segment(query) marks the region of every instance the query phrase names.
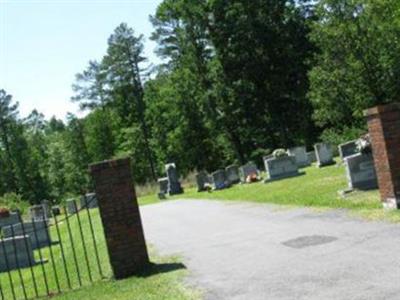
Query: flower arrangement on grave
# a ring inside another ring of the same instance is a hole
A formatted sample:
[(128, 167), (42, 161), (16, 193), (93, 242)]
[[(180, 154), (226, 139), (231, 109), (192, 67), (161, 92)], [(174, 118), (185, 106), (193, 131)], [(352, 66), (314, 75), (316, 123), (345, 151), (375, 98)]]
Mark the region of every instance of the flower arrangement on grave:
[(278, 158), (283, 157), (289, 156), (288, 155), (285, 149), (280, 148), (275, 150), (274, 150), (272, 154), (274, 158)]
[(357, 149), (360, 153), (364, 154), (368, 154), (372, 152), (370, 137), (370, 135), (368, 134), (366, 134), (362, 136), (356, 141)]
[(0, 218), (6, 218), (10, 216), (10, 212), (8, 208), (2, 207), (0, 207)]

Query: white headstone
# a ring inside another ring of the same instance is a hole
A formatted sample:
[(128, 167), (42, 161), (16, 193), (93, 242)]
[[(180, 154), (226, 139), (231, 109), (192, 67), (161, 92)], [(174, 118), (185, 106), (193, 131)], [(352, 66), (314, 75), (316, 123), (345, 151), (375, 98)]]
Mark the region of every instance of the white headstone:
[(349, 189), (362, 189), (360, 190), (376, 189), (378, 186), (377, 177), (376, 173), (372, 154), (366, 154), (358, 153), (345, 158), (346, 173), (348, 182)]
[(331, 165), (335, 163), (333, 159), (333, 153), (331, 145), (324, 143), (319, 143), (314, 145), (317, 161), (317, 166), (320, 167), (328, 165)]
[(267, 182), (273, 180), (291, 177), (299, 175), (298, 168), (296, 161), (294, 156), (285, 156), (281, 157), (265, 158), (264, 162), (267, 174), (267, 179), (264, 181)]
[(254, 175), (258, 177), (259, 177), (259, 172), (256, 165), (252, 162), (248, 162), (248, 163), (244, 165), (239, 168), (239, 173), (240, 181), (244, 183), (245, 183), (248, 176), (250, 176)]
[(27, 235), (23, 236), (18, 236), (6, 238), (0, 240), (0, 271), (2, 272), (12, 270), (12, 269), (23, 268), (35, 265), (36, 264), (30, 238)]
[(298, 167), (305, 167), (310, 165), (310, 163), (305, 146), (296, 146), (298, 147), (293, 147), (288, 149), (288, 151), (287, 151), (290, 156), (294, 156)]
[(354, 141), (351, 141), (341, 144), (338, 146), (339, 154), (342, 160), (343, 160), (347, 157), (358, 153), (359, 152), (357, 146), (356, 140), (352, 140)]
[(4, 237), (8, 238), (9, 237), (14, 237), (18, 236), (25, 235), (29, 236), (31, 243), (33, 249), (35, 249), (50, 245), (51, 244), (51, 240), (46, 219), (41, 221), (37, 221), (20, 223), (4, 227), (3, 230)]

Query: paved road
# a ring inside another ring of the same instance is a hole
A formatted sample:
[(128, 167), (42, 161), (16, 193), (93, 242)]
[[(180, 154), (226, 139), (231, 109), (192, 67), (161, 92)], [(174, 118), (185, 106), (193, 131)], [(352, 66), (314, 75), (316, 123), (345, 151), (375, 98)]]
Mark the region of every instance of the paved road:
[(340, 211), (317, 213), (306, 209), (284, 210), (275, 206), (211, 201), (182, 200), (141, 207), (146, 239), (154, 245), (162, 255), (176, 254), (181, 255), (182, 261), (190, 271), (189, 281), (202, 289), (206, 299), (316, 299), (320, 300), (337, 299), (343, 300), (352, 299), (391, 299), (396, 300), (400, 299), (400, 225), (376, 222), (369, 222), (350, 218)]

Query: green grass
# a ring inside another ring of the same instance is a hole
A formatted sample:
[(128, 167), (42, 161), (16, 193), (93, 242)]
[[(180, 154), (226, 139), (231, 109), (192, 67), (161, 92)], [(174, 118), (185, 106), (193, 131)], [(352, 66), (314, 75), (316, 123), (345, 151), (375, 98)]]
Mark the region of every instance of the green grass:
[[(228, 201), (246, 201), (262, 203), (269, 203), (288, 206), (292, 206), (311, 207), (319, 209), (349, 209), (351, 213), (365, 218), (377, 220), (386, 220), (396, 222), (400, 222), (400, 213), (397, 211), (385, 211), (382, 207), (379, 197), (378, 190), (368, 191), (358, 191), (347, 194), (345, 199), (339, 196), (338, 191), (345, 189), (347, 185), (344, 166), (340, 165), (336, 165), (319, 168), (313, 165), (304, 169), (305, 175), (295, 177), (271, 182), (267, 183), (261, 182), (250, 184), (241, 184), (235, 185), (231, 188), (218, 191), (197, 193), (196, 189), (186, 189), (184, 194), (172, 197), (169, 199), (204, 199)], [(158, 201), (155, 196), (146, 196), (146, 202), (154, 202)]]
[[(60, 244), (53, 246), (54, 265), (49, 262), (34, 266), (33, 270), (36, 280), (39, 295), (47, 295), (43, 273), (43, 267), (47, 277), (50, 294), (54, 294), (54, 299), (181, 299), (195, 299), (197, 294), (183, 285), (182, 280), (186, 273), (184, 267), (167, 271), (169, 264), (177, 263), (177, 257), (158, 257), (154, 250), (150, 249), (150, 253), (153, 264), (145, 274), (120, 281), (113, 280), (101, 222), (98, 210), (94, 209), (91, 214), (98, 249), (100, 264), (103, 275), (101, 277), (96, 258), (88, 218), (86, 211), (80, 212), (80, 220), (82, 224), (83, 234), (87, 243), (83, 243), (81, 238), (76, 215), (70, 218), (71, 230), (75, 247), (72, 247), (68, 232), (67, 224), (64, 220), (59, 226), (72, 290), (69, 289), (68, 280), (63, 263)], [(30, 268), (21, 269), (21, 273), (28, 298), (35, 298), (34, 282)], [(13, 299), (8, 273), (0, 273), (0, 281), (5, 299)], [(17, 299), (23, 299), (24, 297), (19, 271), (13, 270), (11, 274), (14, 284)], [(42, 257), (47, 259), (51, 258), (50, 247), (42, 248)], [(74, 257), (73, 249), (75, 249), (82, 284), (79, 283)], [(85, 244), (88, 255), (88, 260), (92, 278), (92, 282), (89, 278), (89, 271), (84, 253), (83, 244)], [(58, 278), (61, 290), (65, 293), (58, 295), (53, 265)], [(55, 226), (51, 226), (51, 234), (53, 241), (58, 240)], [(35, 256), (36, 262), (40, 259), (39, 251), (35, 250)], [(60, 220), (65, 218), (60, 216)]]

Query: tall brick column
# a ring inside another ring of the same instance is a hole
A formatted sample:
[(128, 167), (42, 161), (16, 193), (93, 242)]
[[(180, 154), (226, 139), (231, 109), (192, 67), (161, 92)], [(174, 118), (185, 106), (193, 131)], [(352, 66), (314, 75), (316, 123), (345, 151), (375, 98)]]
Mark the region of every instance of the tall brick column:
[(106, 161), (90, 165), (90, 171), (94, 182), (100, 213), (105, 235), (110, 261), (114, 274), (115, 278), (120, 279), (128, 277), (135, 274), (149, 264), (149, 260), (138, 205), (133, 183), (130, 166), (130, 158)]
[(395, 209), (400, 207), (400, 102), (392, 104), (377, 106), (367, 110), (364, 113), (368, 122), (368, 126), (372, 144), (372, 149), (374, 157), (374, 162), (377, 174), (381, 199), (385, 208)]

